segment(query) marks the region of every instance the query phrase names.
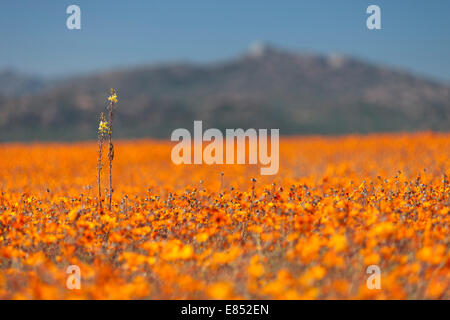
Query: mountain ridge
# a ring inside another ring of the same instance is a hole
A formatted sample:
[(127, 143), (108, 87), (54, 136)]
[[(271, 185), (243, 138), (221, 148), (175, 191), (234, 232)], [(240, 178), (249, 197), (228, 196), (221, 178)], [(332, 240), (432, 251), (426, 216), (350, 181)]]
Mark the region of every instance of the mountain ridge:
[(450, 131), (450, 86), (416, 76), (404, 71), (381, 66), (343, 55), (317, 55), (309, 53), (298, 53), (267, 46), (252, 49), (240, 56), (221, 62), (204, 64), (186, 63), (166, 63), (162, 65), (149, 65), (74, 77), (48, 86), (44, 85), (38, 90), (8, 96), (0, 93), (0, 140), (60, 140), (95, 139), (98, 114), (104, 109), (108, 88), (117, 88), (119, 95), (116, 132), (118, 137), (127, 138), (149, 137), (168, 138), (172, 130), (180, 127), (191, 128), (194, 120), (203, 120), (204, 127), (227, 128), (279, 128), (281, 134), (328, 134), (431, 130), (440, 131)]

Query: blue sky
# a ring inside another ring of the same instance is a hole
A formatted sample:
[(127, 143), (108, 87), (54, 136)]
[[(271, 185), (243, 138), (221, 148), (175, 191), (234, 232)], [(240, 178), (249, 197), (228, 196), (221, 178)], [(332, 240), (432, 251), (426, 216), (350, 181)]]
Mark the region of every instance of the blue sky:
[[(272, 1), (234, 0), (134, 1), (112, 1), (90, 0), (69, 1), (61, 0), (34, 1), (28, 0), (2, 1), (0, 8), (0, 69), (12, 68), (25, 72), (51, 76), (85, 72), (152, 63), (178, 61), (211, 62), (239, 55), (254, 41), (266, 41), (287, 49), (321, 53), (343, 53), (378, 63), (394, 66), (433, 78), (450, 81), (450, 1), (446, 0), (385, 0), (344, 0)], [(366, 28), (366, 7), (374, 3), (381, 7), (382, 30), (371, 31)], [(82, 30), (68, 30), (66, 26), (66, 7), (72, 4), (80, 5)]]

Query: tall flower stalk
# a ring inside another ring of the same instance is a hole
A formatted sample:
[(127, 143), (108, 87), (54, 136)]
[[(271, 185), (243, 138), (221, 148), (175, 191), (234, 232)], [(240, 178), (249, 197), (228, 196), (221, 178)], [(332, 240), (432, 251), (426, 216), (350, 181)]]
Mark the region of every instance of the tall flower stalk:
[(108, 124), (105, 119), (104, 113), (102, 111), (100, 118), (99, 126), (98, 131), (98, 155), (97, 164), (98, 176), (97, 174), (98, 180), (98, 205), (99, 209), (102, 209), (102, 202), (101, 181), (102, 162), (103, 152), (103, 147), (104, 139), (107, 134), (109, 130)]
[(114, 147), (112, 141), (113, 126), (114, 110), (114, 105), (118, 102), (116, 90), (112, 89), (110, 91), (110, 95), (108, 98), (109, 103), (107, 110), (109, 114), (108, 137), (109, 146), (108, 151), (109, 173), (109, 192), (108, 196), (109, 202), (109, 211), (112, 207), (112, 195), (113, 191), (112, 184), (112, 163), (114, 156)]

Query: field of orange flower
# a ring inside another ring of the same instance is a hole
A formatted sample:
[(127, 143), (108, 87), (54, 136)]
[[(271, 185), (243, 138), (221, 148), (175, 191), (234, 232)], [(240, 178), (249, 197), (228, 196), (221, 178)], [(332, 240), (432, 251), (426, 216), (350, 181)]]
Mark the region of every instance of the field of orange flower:
[[(450, 194), (450, 134), (424, 133), (419, 134), (389, 134), (362, 136), (283, 138), (280, 143), (280, 170), (277, 176), (259, 176), (259, 167), (242, 165), (224, 166), (174, 166), (170, 160), (171, 143), (158, 141), (118, 141), (115, 146), (112, 210), (99, 211), (97, 207), (96, 174), (96, 143), (55, 144), (0, 144), (0, 299), (135, 299), (235, 298), (250, 299), (322, 299), (342, 298), (383, 299), (450, 299), (450, 254), (449, 250)], [(68, 265), (78, 265), (81, 271), (81, 289), (69, 290), (66, 286)], [(381, 272), (381, 289), (370, 290), (366, 285), (368, 265), (379, 265)]]

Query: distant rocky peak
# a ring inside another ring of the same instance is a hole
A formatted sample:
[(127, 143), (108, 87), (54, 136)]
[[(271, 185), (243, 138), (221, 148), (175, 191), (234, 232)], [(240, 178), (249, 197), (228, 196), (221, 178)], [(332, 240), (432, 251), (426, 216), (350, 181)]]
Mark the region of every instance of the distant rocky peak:
[(327, 61), (329, 66), (335, 69), (338, 69), (342, 67), (347, 63), (348, 59), (347, 57), (341, 54), (337, 53), (332, 53), (327, 56)]
[(284, 52), (283, 51), (265, 42), (261, 41), (255, 41), (250, 44), (246, 53), (247, 56), (250, 57), (257, 58), (280, 54)]

